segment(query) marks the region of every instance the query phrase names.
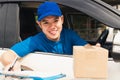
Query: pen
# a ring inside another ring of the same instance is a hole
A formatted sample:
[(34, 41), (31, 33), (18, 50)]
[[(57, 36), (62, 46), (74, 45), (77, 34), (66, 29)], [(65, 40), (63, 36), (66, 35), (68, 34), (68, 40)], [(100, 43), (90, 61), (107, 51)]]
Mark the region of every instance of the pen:
[(9, 68), (8, 71), (11, 71), (13, 68), (15, 64), (18, 59), (18, 57), (16, 57)]

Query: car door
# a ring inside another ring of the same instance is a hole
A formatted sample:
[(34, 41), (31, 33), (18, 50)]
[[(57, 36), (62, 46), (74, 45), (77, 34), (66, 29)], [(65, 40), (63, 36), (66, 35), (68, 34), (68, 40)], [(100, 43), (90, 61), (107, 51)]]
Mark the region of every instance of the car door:
[[(0, 33), (1, 31), (0, 35), (1, 39), (0, 43), (0, 47), (9, 47), (18, 42), (19, 42), (20, 31), (19, 16), (19, 6), (20, 6), (22, 2), (30, 2), (34, 3), (32, 2), (40, 3), (45, 1), (47, 0), (0, 0), (1, 4), (0, 11), (1, 14), (0, 15), (1, 16), (0, 19), (1, 26), (0, 27), (1, 29)], [(119, 30), (120, 26), (120, 11), (119, 11), (111, 6), (105, 3), (100, 0), (48, 0), (50, 1), (54, 1), (58, 3), (58, 4), (63, 6), (67, 6), (82, 12), (91, 17), (99, 21), (100, 22), (101, 22), (108, 26), (114, 28), (118, 28)], [(30, 7), (32, 5), (31, 3)]]

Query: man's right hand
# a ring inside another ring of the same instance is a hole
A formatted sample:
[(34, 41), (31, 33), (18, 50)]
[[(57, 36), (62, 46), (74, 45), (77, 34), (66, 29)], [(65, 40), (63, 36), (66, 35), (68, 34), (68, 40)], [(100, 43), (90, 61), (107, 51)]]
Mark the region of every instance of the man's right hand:
[[(10, 71), (21, 71), (21, 66), (20, 62), (17, 61), (14, 66)], [(5, 66), (3, 71), (7, 72), (8, 70), (9, 72), (9, 68), (11, 67), (11, 65), (10, 63), (9, 65)]]
[[(4, 67), (4, 70), (7, 71), (8, 71), (9, 67), (10, 68), (14, 61), (16, 57), (19, 57), (15, 54), (16, 53), (11, 50), (8, 50), (3, 53), (2, 54), (0, 57), (0, 60)], [(12, 71), (19, 70), (17, 71), (21, 70), (20, 65), (21, 64), (17, 61), (16, 63), (15, 61), (15, 64), (12, 70)]]

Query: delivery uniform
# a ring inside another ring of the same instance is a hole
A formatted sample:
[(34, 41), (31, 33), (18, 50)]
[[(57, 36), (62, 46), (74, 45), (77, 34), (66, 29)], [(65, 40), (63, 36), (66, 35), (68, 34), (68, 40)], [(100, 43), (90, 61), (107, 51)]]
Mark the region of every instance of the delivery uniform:
[(10, 48), (17, 53), (20, 57), (23, 57), (31, 52), (37, 51), (46, 52), (54, 53), (59, 54), (65, 54), (72, 55), (73, 51), (73, 45), (78, 45), (85, 46), (83, 45), (87, 44), (87, 42), (81, 38), (72, 30), (63, 28), (61, 32), (60, 40), (55, 42), (56, 41), (52, 41), (48, 39), (47, 38), (43, 32), (41, 32), (37, 34), (34, 36), (32, 36), (23, 41), (18, 43), (19, 44), (16, 44), (12, 47)]

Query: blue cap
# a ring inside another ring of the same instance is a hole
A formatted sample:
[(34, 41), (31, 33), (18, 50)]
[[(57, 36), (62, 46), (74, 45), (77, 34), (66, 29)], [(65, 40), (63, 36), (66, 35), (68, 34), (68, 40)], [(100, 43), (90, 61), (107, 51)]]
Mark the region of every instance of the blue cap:
[(38, 13), (38, 21), (40, 21), (44, 18), (48, 16), (61, 16), (62, 14), (62, 13), (58, 5), (56, 4), (58, 3), (46, 1), (45, 3), (41, 4), (38, 8), (37, 15)]

